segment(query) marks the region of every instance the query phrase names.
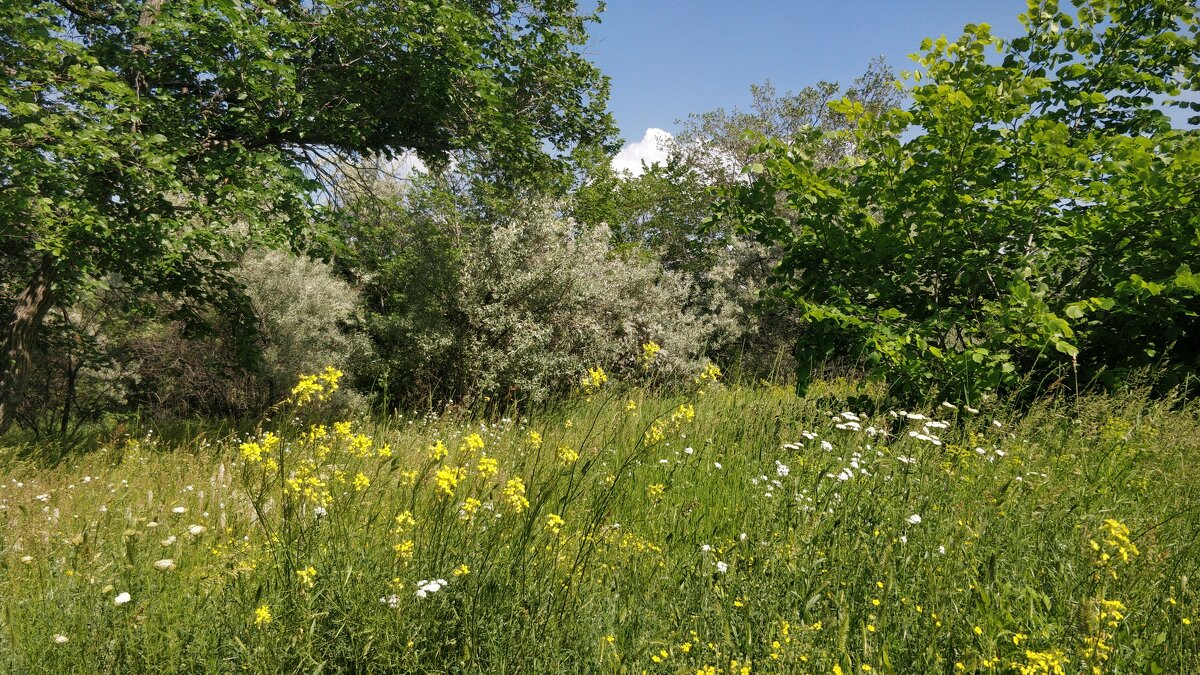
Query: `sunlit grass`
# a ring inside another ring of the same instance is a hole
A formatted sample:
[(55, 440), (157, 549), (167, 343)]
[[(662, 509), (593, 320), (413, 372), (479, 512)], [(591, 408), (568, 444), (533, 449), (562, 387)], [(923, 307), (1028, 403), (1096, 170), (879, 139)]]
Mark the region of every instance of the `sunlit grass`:
[(1039, 406), (1018, 418), (1001, 410), (942, 407), (868, 415), (836, 405), (838, 386), (820, 404), (772, 386), (749, 388), (701, 382), (688, 393), (666, 397), (591, 378), (594, 386), (564, 407), (523, 417), (476, 419), (462, 414), (375, 422), (325, 419), (319, 390), (304, 405), (282, 404), (270, 423), (241, 438), (166, 444), (145, 433), (75, 455), (55, 467), (9, 459), (0, 495), (0, 663), (10, 672), (430, 672), (1060, 672), (1191, 672), (1199, 670), (1196, 577), (1200, 498), (1192, 469), (1200, 447), (1198, 407), (1147, 401), (1134, 394)]

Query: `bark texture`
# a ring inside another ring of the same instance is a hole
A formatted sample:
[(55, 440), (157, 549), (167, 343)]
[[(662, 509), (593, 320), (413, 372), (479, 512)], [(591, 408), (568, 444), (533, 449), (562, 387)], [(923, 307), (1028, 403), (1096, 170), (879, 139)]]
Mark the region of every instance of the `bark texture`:
[(53, 304), (52, 287), (55, 275), (54, 261), (48, 256), (43, 258), (32, 280), (16, 299), (11, 319), (0, 335), (0, 411), (0, 434), (4, 433), (11, 425), (25, 385), (31, 371), (34, 342), (46, 314)]

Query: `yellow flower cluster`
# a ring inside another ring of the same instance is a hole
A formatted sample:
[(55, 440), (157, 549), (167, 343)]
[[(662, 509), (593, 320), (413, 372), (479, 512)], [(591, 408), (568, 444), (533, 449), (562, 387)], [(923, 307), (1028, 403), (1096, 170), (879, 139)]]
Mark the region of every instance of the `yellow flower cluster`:
[(448, 497), (453, 497), (455, 488), (466, 476), (466, 470), (461, 467), (445, 467), (437, 471), (435, 478), (435, 486), (442, 494)]
[(506, 501), (516, 513), (521, 513), (529, 507), (530, 503), (526, 496), (526, 488), (522, 478), (518, 477), (514, 477), (507, 481), (503, 492)]
[(712, 382), (716, 382), (722, 375), (720, 368), (714, 364), (710, 362), (701, 373), (701, 374), (694, 378), (694, 382), (699, 385), (703, 385)]
[(464, 438), (464, 444), (467, 452), (473, 452), (483, 450), (485, 446), (485, 444), (481, 436), (477, 433), (473, 433)]
[(444, 443), (440, 440), (439, 440), (429, 448), (429, 455), (431, 460), (435, 461), (439, 461), (448, 455), (448, 451)]
[(302, 569), (296, 571), (297, 581), (303, 588), (310, 589), (314, 588), (317, 571), (314, 567), (309, 566), (308, 568)]
[(579, 456), (578, 452), (568, 446), (562, 446), (558, 448), (557, 453), (558, 458), (563, 464), (568, 465), (572, 464), (578, 460)]
[(608, 376), (600, 366), (597, 366), (588, 370), (588, 375), (581, 379), (581, 387), (586, 394), (590, 394), (601, 389), (608, 379)]
[(259, 627), (263, 627), (271, 623), (272, 619), (273, 618), (269, 607), (267, 604), (263, 604), (255, 610), (255, 625)]
[(476, 468), (482, 478), (487, 478), (498, 473), (498, 462), (495, 458), (489, 457), (481, 457)]
[(301, 407), (311, 402), (314, 398), (319, 401), (327, 401), (338, 389), (340, 379), (345, 373), (331, 366), (327, 366), (323, 373), (312, 375), (302, 375), (298, 383), (292, 390), (288, 401), (297, 407)]
[(654, 341), (648, 341), (642, 345), (642, 351), (641, 361), (642, 367), (647, 369), (651, 366), (658, 354), (663, 348)]
[(258, 463), (263, 461), (263, 457), (272, 455), (280, 443), (280, 438), (271, 432), (267, 432), (262, 438), (260, 442), (250, 442), (242, 443), (240, 447), (241, 454), (244, 459), (251, 463)]
[(653, 445), (665, 440), (668, 431), (677, 430), (685, 423), (690, 422), (695, 418), (695, 411), (693, 405), (689, 403), (684, 403), (674, 410), (668, 418), (656, 420), (645, 433), (643, 437), (643, 444), (647, 446)]
[(556, 536), (561, 533), (561, 529), (565, 522), (559, 515), (551, 513), (547, 516), (545, 528), (551, 533)]

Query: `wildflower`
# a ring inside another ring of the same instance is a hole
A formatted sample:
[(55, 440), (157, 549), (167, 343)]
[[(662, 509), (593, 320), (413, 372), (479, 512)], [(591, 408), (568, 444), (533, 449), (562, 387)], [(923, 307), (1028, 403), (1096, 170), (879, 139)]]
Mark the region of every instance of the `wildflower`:
[(981, 636), (983, 633), (982, 627), (976, 626), (973, 628), (973, 632), (978, 636)]
[(625, 410), (629, 412), (633, 412), (637, 410), (638, 406), (634, 400), (629, 400), (625, 406)]
[(240, 450), (243, 458), (252, 463), (256, 463), (262, 461), (262, 457), (264, 449), (257, 443), (253, 442), (241, 443)]
[(642, 345), (643, 352), (641, 358), (642, 364), (644, 368), (649, 368), (651, 364), (655, 359), (657, 355), (662, 349), (662, 347), (653, 341), (648, 341)]
[(131, 601), (131, 595), (127, 592), (120, 592), (114, 599), (114, 605), (119, 606), (123, 605)]
[(656, 483), (648, 486), (647, 489), (647, 495), (650, 500), (657, 502), (662, 498), (665, 490), (665, 485), (661, 483)]
[(507, 481), (504, 490), (504, 495), (506, 500), (516, 513), (520, 513), (529, 507), (529, 501), (526, 496), (526, 489), (523, 480), (519, 477), (515, 477)]
[(535, 449), (540, 448), (543, 443), (543, 439), (541, 435), (538, 431), (531, 430), (529, 436), (529, 442)]
[(777, 475), (781, 477), (785, 477), (789, 475), (790, 471), (789, 467), (778, 460), (776, 460), (776, 467)]
[(186, 512), (186, 508), (182, 506), (177, 506), (172, 509), (173, 514), (182, 514)]
[(410, 539), (399, 542), (393, 545), (393, 551), (398, 558), (407, 560), (412, 558), (414, 553), (415, 545), (414, 541)]
[(711, 552), (712, 548), (711, 545), (707, 544), (702, 544), (700, 548), (701, 551), (705, 553)]
[(270, 624), (273, 618), (269, 607), (267, 604), (263, 604), (255, 610), (255, 626), (262, 627)]
[(717, 561), (716, 564), (717, 571), (722, 574), (724, 574), (728, 572), (729, 567), (727, 563), (723, 561)]
[(448, 497), (453, 497), (455, 488), (466, 477), (466, 470), (461, 467), (444, 467), (437, 472), (435, 476), (435, 484), (437, 489), (443, 494)]
[(306, 568), (296, 571), (298, 582), (302, 587), (309, 589), (314, 587), (317, 570), (313, 567), (310, 566)]
[(198, 536), (204, 533), (207, 529), (203, 526), (198, 524), (193, 524), (188, 526), (187, 531), (193, 536)]
[(171, 546), (177, 541), (177, 537), (175, 535), (171, 535), (166, 538), (160, 542), (162, 546)]
[(556, 536), (560, 534), (563, 525), (565, 521), (559, 515), (551, 513), (547, 516), (545, 528)]
[(498, 462), (495, 458), (489, 457), (481, 457), (476, 468), (480, 475), (485, 478), (495, 475), (498, 471)]
[(356, 491), (360, 491), (365, 489), (370, 486), (370, 480), (366, 475), (361, 472), (358, 472), (353, 481), (353, 486)]
[(481, 502), (477, 499), (472, 497), (465, 500), (461, 506), (459, 513), (459, 518), (463, 520), (469, 520), (475, 513), (481, 505)]
[(481, 436), (477, 433), (473, 433), (464, 438), (464, 442), (467, 452), (476, 452), (484, 449), (485, 444)]
[(947, 401), (943, 401), (941, 404), (942, 407), (951, 410), (957, 410), (958, 406)]
[(399, 607), (400, 603), (400, 597), (394, 593), (390, 595), (381, 597), (379, 600), (381, 604), (386, 604), (391, 609), (395, 609)]
[(169, 571), (175, 569), (176, 565), (175, 561), (171, 559), (161, 559), (154, 562), (153, 565), (158, 571)]
[(438, 579), (430, 581), (422, 580), (418, 583), (418, 589), (416, 592), (416, 596), (420, 598), (425, 598), (428, 594), (437, 592), (447, 585), (446, 579)]
[(588, 370), (587, 376), (581, 378), (581, 386), (586, 393), (591, 393), (600, 389), (606, 383), (608, 378), (606, 372), (599, 366)]
[(452, 571), (453, 576), (460, 577), (468, 575), (470, 571), (469, 567), (465, 564), (461, 564)]
[(918, 524), (922, 522), (922, 517), (918, 514), (912, 514), (906, 518), (906, 522), (910, 524), (910, 525), (914, 525)]
[(61, 634), (55, 634), (53, 637), (53, 641), (57, 644), (64, 644), (69, 642), (69, 638), (65, 635)]
[(442, 440), (439, 440), (429, 448), (429, 456), (434, 461), (439, 461), (448, 455), (448, 451)]
[(822, 450), (827, 451), (831, 451), (833, 448), (832, 444), (827, 441), (822, 441), (820, 445), (821, 445)]

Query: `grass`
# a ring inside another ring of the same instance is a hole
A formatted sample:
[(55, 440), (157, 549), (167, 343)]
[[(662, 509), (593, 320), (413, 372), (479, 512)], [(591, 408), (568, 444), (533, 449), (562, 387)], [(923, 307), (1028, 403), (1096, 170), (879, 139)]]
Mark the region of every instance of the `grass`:
[(361, 421), (337, 429), (318, 401), (280, 408), (271, 422), (245, 438), (160, 442), (153, 434), (121, 439), (48, 467), (7, 452), (0, 498), (0, 667), (10, 672), (644, 672), (659, 673), (1200, 672), (1200, 599), (1194, 587), (1198, 564), (1200, 405), (1148, 400), (1137, 393), (1039, 405), (1023, 415), (932, 406), (921, 419), (890, 411), (852, 421), (834, 397), (800, 399), (784, 388), (710, 385), (676, 397), (604, 386), (562, 407), (523, 419), (475, 419), (465, 415)]

